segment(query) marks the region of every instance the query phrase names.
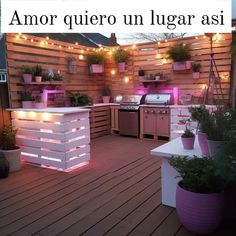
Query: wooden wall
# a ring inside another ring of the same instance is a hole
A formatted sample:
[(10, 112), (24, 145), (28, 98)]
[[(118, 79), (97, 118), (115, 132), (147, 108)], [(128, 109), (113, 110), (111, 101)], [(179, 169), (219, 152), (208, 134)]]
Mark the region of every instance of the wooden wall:
[[(107, 71), (106, 76), (106, 80), (110, 82), (114, 94), (128, 94), (140, 92), (155, 92), (164, 89), (171, 89), (178, 86), (180, 94), (192, 94), (196, 97), (195, 102), (201, 102), (204, 93), (203, 89), (208, 82), (210, 50), (210, 43), (209, 38), (202, 36), (192, 37), (167, 41), (168, 42), (163, 41), (159, 43), (148, 43), (136, 45), (136, 48), (132, 49), (132, 46), (127, 46), (132, 56), (132, 60), (130, 60), (126, 73), (118, 73), (112, 76), (109, 71), (116, 65), (111, 61), (106, 67)], [(168, 57), (167, 52), (170, 46), (177, 42), (182, 43), (191, 44), (191, 50), (192, 60), (202, 65), (200, 76), (200, 78), (196, 80), (192, 79), (192, 74), (190, 71), (186, 73), (177, 73), (172, 71), (172, 61)], [(232, 39), (231, 34), (222, 34), (222, 39), (218, 42), (214, 42), (213, 45), (214, 56), (218, 69), (220, 73), (224, 96), (224, 99), (229, 99), (230, 87), (230, 80), (231, 60), (230, 47)], [(145, 88), (142, 83), (139, 82), (138, 71), (139, 69), (143, 69), (146, 73), (153, 74), (161, 71), (169, 80), (168, 84), (161, 84), (157, 86), (148, 86)], [(128, 76), (130, 80), (127, 84), (123, 81), (125, 76)], [(163, 64), (163, 59), (167, 59), (167, 63)], [(156, 58), (158, 53), (160, 58)]]
[(8, 112), (4, 109), (8, 108), (9, 104), (8, 106), (8, 95), (7, 90), (8, 92), (7, 85), (6, 83), (0, 83), (0, 130), (3, 126), (3, 125), (9, 122), (10, 122), (10, 116), (9, 112)]
[[(94, 102), (99, 102), (101, 99), (101, 90), (105, 83), (111, 86), (113, 96), (120, 94), (130, 94), (150, 92), (154, 92), (164, 89), (170, 90), (174, 87), (179, 87), (179, 94), (193, 94), (197, 98), (196, 102), (200, 101), (203, 95), (203, 87), (208, 83), (208, 76), (210, 52), (210, 43), (207, 37), (202, 36), (166, 41), (162, 41), (160, 44), (156, 43), (150, 43), (140, 44), (135, 47), (130, 46), (123, 46), (130, 52), (131, 56), (125, 73), (118, 73), (115, 64), (109, 52), (107, 54), (107, 59), (105, 65), (105, 73), (102, 75), (89, 75), (86, 59), (87, 48), (79, 45), (65, 43), (53, 40), (48, 40), (48, 44), (42, 44), (42, 41), (46, 42), (46, 39), (26, 35), (27, 38), (16, 39), (16, 34), (8, 34), (6, 38), (7, 46), (7, 60), (9, 80), (9, 86), (10, 106), (19, 108), (20, 104), (18, 101), (19, 97), (18, 91), (26, 89), (21, 83), (22, 79), (18, 68), (22, 65), (34, 65), (39, 64), (45, 69), (49, 69), (60, 70), (66, 80), (66, 84), (62, 86), (65, 90), (79, 91), (87, 93), (94, 98)], [(191, 44), (192, 61), (198, 62), (202, 64), (200, 79), (194, 80), (191, 72), (185, 73), (173, 73), (172, 68), (172, 62), (168, 58), (167, 49), (176, 42), (187, 43)], [(223, 34), (221, 41), (213, 43), (214, 55), (218, 69), (220, 73), (224, 95), (224, 99), (229, 99), (230, 89), (230, 77), (231, 63), (230, 46), (232, 38), (231, 34)], [(144, 69), (146, 73), (153, 74), (157, 72), (163, 72), (170, 82), (156, 86), (149, 86), (145, 88), (139, 80), (138, 73), (138, 69)], [(73, 56), (77, 57), (83, 53), (85, 59), (77, 61), (78, 72), (75, 74), (67, 74), (67, 64), (66, 57)], [(124, 82), (125, 77), (130, 78), (128, 83)], [(116, 70), (116, 75), (111, 75), (112, 70)], [(163, 59), (168, 59), (167, 63), (163, 63)], [(156, 58), (157, 53), (159, 53), (160, 58)], [(90, 48), (89, 50), (95, 50)]]

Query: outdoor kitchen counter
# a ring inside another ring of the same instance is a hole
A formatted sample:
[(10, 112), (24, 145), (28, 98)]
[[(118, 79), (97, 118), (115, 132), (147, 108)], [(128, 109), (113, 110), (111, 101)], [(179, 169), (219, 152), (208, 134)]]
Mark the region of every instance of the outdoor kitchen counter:
[(61, 107), (59, 108), (31, 109), (25, 109), (21, 108), (17, 109), (7, 109), (11, 111), (12, 124), (18, 129), (16, 139), (17, 145), (21, 147), (21, 158), (28, 163), (45, 167), (51, 167), (63, 170), (70, 170), (71, 168), (75, 168), (88, 162), (90, 158), (90, 136), (89, 113), (90, 109), (86, 109), (67, 107)]
[(161, 187), (162, 195), (162, 204), (173, 207), (177, 206), (176, 205), (176, 188), (177, 184), (180, 180), (180, 178), (175, 178), (180, 175), (179, 174), (169, 163), (169, 159), (173, 157), (174, 156), (187, 156), (191, 157), (196, 156), (200, 157), (201, 155), (200, 147), (199, 146), (198, 139), (196, 136), (194, 147), (195, 148), (191, 150), (187, 150), (183, 149), (181, 138), (179, 137), (171, 141), (152, 150), (150, 151), (151, 155), (155, 156), (160, 157), (162, 158), (161, 175), (161, 179), (162, 189)]

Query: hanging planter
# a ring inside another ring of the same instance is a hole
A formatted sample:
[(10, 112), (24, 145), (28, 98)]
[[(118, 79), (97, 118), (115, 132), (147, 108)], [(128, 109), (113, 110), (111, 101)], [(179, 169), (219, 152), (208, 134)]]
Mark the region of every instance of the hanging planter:
[(130, 55), (127, 51), (121, 48), (117, 49), (113, 55), (113, 57), (115, 61), (117, 64), (119, 72), (125, 72), (126, 68), (126, 65), (129, 59)]
[(77, 62), (76, 58), (72, 57), (68, 57), (67, 59), (68, 65), (68, 72), (69, 74), (73, 74), (77, 73)]
[(93, 52), (89, 54), (87, 58), (88, 62), (88, 66), (89, 66), (90, 73), (95, 74), (99, 74), (104, 72), (104, 62), (105, 58), (103, 53), (101, 52)]
[(170, 47), (170, 48), (167, 53), (169, 54), (169, 58), (173, 60), (174, 61), (172, 67), (173, 71), (179, 71), (190, 70), (192, 65), (192, 62), (190, 61), (191, 57), (190, 50), (190, 45), (188, 44), (179, 43), (181, 44), (176, 44)]
[(193, 63), (192, 66), (192, 72), (193, 70), (192, 77), (194, 79), (199, 79), (200, 78), (200, 74), (201, 64), (199, 63)]

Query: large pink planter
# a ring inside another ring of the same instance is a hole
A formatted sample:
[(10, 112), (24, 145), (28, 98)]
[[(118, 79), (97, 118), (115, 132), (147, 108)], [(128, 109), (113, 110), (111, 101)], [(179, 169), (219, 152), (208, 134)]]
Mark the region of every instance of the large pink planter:
[(182, 182), (177, 185), (176, 196), (176, 208), (177, 214), (181, 222), (186, 229), (195, 233), (200, 234), (209, 234), (215, 231), (219, 226), (223, 217), (224, 204), (224, 200), (223, 193), (212, 193), (208, 194), (196, 193), (185, 190), (178, 185)]
[(119, 72), (125, 72), (125, 68), (126, 64), (125, 62), (122, 62), (118, 63), (118, 68)]
[(183, 145), (184, 149), (190, 150), (194, 148), (194, 145), (195, 137), (185, 138), (181, 137), (181, 138)]
[(198, 135), (198, 140), (200, 148), (201, 148), (202, 156), (209, 156), (209, 152), (208, 148), (207, 137), (206, 133), (200, 132), (199, 130)]
[(32, 81), (32, 74), (23, 74), (22, 77), (23, 77), (24, 83), (31, 83)]
[(211, 140), (207, 140), (208, 145), (209, 155), (212, 157), (216, 155), (218, 153), (222, 147), (224, 143), (224, 141), (217, 141)]
[(92, 73), (96, 73), (94, 74), (99, 73), (103, 73), (104, 72), (104, 68), (103, 65), (99, 64), (94, 64), (90, 65), (90, 72)]
[(103, 99), (103, 103), (109, 103), (110, 101), (110, 96), (103, 96), (102, 99)]
[(33, 108), (33, 102), (31, 101), (22, 101), (22, 107), (26, 109), (30, 109)]
[(190, 70), (192, 66), (192, 62), (190, 61), (184, 61), (182, 62), (174, 62), (172, 66), (174, 72), (175, 71)]

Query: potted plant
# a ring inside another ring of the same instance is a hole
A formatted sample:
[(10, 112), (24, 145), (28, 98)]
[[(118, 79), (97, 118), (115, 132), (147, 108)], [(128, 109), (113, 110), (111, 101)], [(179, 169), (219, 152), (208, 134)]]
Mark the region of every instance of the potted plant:
[(185, 124), (185, 130), (183, 134), (182, 133), (181, 138), (184, 149), (190, 150), (193, 149), (195, 140), (195, 135), (190, 129), (190, 119), (186, 119), (188, 120), (184, 120), (180, 121), (184, 124)]
[(192, 66), (192, 71), (193, 71), (192, 75), (193, 79), (199, 79), (200, 78), (200, 74), (201, 64), (199, 63), (193, 63)]
[(34, 71), (34, 74), (35, 82), (40, 83), (42, 82), (43, 69), (42, 68), (40, 65), (36, 65), (36, 66), (33, 71)]
[(4, 178), (8, 177), (9, 173), (9, 163), (8, 161), (2, 152), (0, 152), (0, 179), (3, 178)]
[(76, 106), (81, 106), (92, 105), (92, 98), (90, 97), (86, 94), (82, 94), (78, 92), (69, 92), (69, 95), (68, 96), (70, 100), (71, 106), (75, 107)]
[(90, 71), (90, 73), (94, 73), (96, 74), (105, 72), (104, 71), (104, 62), (105, 58), (103, 53), (101, 52), (93, 52), (87, 55), (89, 56), (87, 58)]
[(104, 88), (102, 90), (102, 95), (103, 103), (109, 103), (110, 102), (110, 98), (111, 92), (109, 87), (108, 86), (104, 86)]
[(210, 128), (212, 124), (212, 118), (209, 111), (204, 104), (200, 106), (192, 107), (189, 108), (189, 111), (191, 115), (191, 120), (199, 122), (198, 123), (198, 131), (197, 129), (198, 139), (199, 145), (203, 156), (209, 156), (209, 153), (207, 139), (207, 130), (210, 129)]
[(41, 96), (36, 96), (34, 100), (35, 102), (34, 107), (37, 109), (43, 109), (44, 107), (44, 102), (43, 104)]
[(32, 81), (32, 76), (33, 72), (31, 67), (24, 65), (22, 66), (20, 67), (22, 68), (20, 68), (22, 72), (22, 76), (24, 81), (24, 83), (31, 83)]
[(32, 93), (29, 91), (22, 91), (20, 94), (21, 97), (22, 107), (26, 109), (29, 109), (33, 107), (33, 100), (34, 100), (32, 96)]
[(187, 157), (175, 157), (170, 159), (170, 165), (176, 169), (182, 179), (177, 185), (176, 194), (176, 211), (181, 223), (190, 231), (199, 234), (209, 234), (215, 231), (219, 226), (222, 220), (224, 205), (224, 197), (223, 192), (226, 182), (219, 172), (219, 170), (216, 166), (214, 159), (206, 157), (202, 158), (195, 157), (191, 159)]
[(10, 124), (6, 124), (0, 132), (0, 148), (5, 157), (8, 161), (9, 162), (10, 172), (20, 170), (21, 166), (20, 157), (21, 152), (19, 147), (16, 144), (16, 134), (17, 130), (13, 128), (14, 127)]
[(144, 80), (145, 78), (145, 71), (143, 69), (139, 69), (138, 73), (139, 77), (140, 80)]
[(120, 72), (124, 72), (125, 70), (126, 64), (128, 61), (130, 56), (128, 52), (125, 50), (121, 48), (118, 49), (118, 51), (117, 49), (113, 55), (113, 57), (118, 66), (119, 73)]
[(75, 74), (77, 71), (77, 61), (75, 57), (67, 57), (66, 60), (67, 58), (68, 66), (68, 73), (73, 74)]
[(161, 80), (163, 77), (163, 73), (162, 73), (159, 72), (155, 74), (155, 80)]
[(169, 58), (173, 60), (174, 61), (173, 66), (173, 71), (190, 70), (192, 64), (190, 60), (191, 59), (190, 46), (189, 44), (177, 43), (170, 47), (168, 51), (166, 52), (169, 54)]

